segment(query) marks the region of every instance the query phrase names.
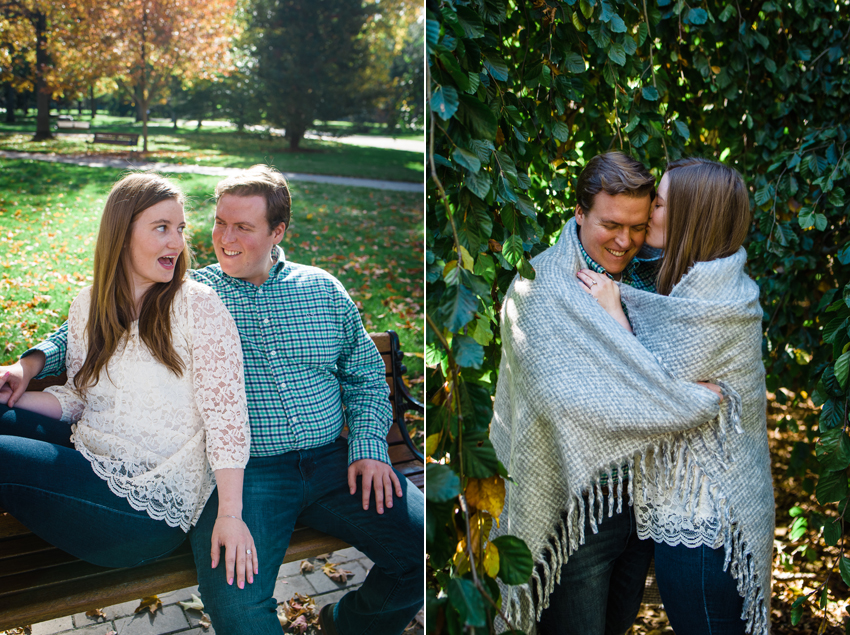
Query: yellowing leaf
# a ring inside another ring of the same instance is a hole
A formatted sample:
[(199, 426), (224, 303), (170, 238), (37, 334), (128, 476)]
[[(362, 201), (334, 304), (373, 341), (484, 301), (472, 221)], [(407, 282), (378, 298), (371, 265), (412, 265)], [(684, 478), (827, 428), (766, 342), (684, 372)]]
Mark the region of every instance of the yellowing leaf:
[(498, 549), (493, 543), (488, 543), (485, 549), (485, 553), (483, 561), (483, 568), (486, 574), (491, 578), (495, 578), (499, 571), (500, 563), (500, 558)]
[(139, 613), (148, 610), (150, 614), (154, 614), (158, 610), (162, 610), (162, 603), (158, 596), (152, 595), (141, 599), (140, 604), (135, 610), (134, 613)]
[(190, 601), (178, 602), (179, 605), (185, 610), (192, 610), (203, 611), (204, 605), (200, 598), (192, 593)]
[(462, 245), (460, 245), (459, 248), (461, 264), (463, 268), (472, 271), (474, 268), (474, 259), (466, 248)]
[(434, 434), (430, 435), (426, 438), (426, 445), (425, 452), (426, 456), (431, 456), (437, 449), (440, 440), (441, 434)]
[(503, 508), (505, 496), (505, 486), (504, 481), (501, 476), (495, 475), (486, 479), (470, 479), (466, 488), (465, 494), (468, 503), (477, 509), (489, 511), (494, 516), (499, 516)]
[(347, 581), (348, 577), (353, 577), (353, 572), (335, 568), (338, 566), (334, 563), (327, 562), (322, 567), (322, 571), (331, 579), (337, 582), (344, 583)]
[(97, 608), (87, 611), (85, 614), (86, 617), (93, 619), (97, 619), (101, 618), (106, 619), (106, 616), (102, 609)]
[(300, 571), (302, 574), (312, 572), (314, 569), (314, 565), (307, 560), (302, 560), (300, 567)]

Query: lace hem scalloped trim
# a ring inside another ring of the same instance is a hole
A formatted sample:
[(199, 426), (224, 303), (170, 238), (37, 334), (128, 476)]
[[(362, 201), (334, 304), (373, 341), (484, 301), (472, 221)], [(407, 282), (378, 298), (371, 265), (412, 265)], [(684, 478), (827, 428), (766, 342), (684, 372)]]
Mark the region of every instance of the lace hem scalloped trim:
[(140, 488), (135, 488), (125, 485), (127, 477), (112, 473), (99, 462), (97, 457), (83, 447), (77, 449), (90, 463), (95, 474), (106, 482), (110, 490), (117, 496), (126, 499), (130, 506), (137, 511), (145, 511), (153, 520), (164, 521), (169, 527), (178, 527), (187, 533), (194, 524), (197, 510), (197, 505), (189, 509), (181, 509), (158, 505)]
[[(599, 478), (608, 471), (601, 468), (591, 481), (569, 499), (566, 512), (548, 536), (544, 550), (535, 560), (535, 566), (530, 580), (526, 584), (510, 587), (499, 583), (503, 599), (503, 613), (508, 623), (498, 620), (498, 625), (502, 631), (509, 626), (528, 631), (532, 629), (549, 603), (549, 596), (560, 580), (561, 568), (576, 549), (585, 542), (584, 526), (586, 518), (591, 529), (595, 533), (605, 514)], [(769, 607), (764, 596), (763, 582), (759, 578), (754, 558), (726, 500), (720, 499), (721, 531), (726, 558), (724, 570), (728, 567), (737, 582), (737, 589), (744, 601), (742, 618), (747, 623), (746, 632), (755, 635), (766, 635), (769, 631)], [(681, 436), (669, 435), (658, 443), (647, 447), (633, 457), (624, 457), (611, 463), (608, 469), (627, 464), (631, 475), (637, 470), (646, 477), (647, 454), (651, 453), (655, 460), (656, 474), (662, 475), (682, 498), (689, 493), (692, 484), (679, 464), (685, 458)], [(703, 432), (702, 441), (714, 448), (717, 459), (728, 459), (726, 443), (727, 427), (739, 431), (740, 401), (732, 404), (730, 416), (720, 416), (718, 424)], [(607, 514), (611, 518), (615, 508), (621, 514), (624, 495), (628, 494), (628, 506), (634, 502), (633, 478), (629, 479), (627, 491), (623, 491), (623, 481), (619, 480), (608, 499)]]

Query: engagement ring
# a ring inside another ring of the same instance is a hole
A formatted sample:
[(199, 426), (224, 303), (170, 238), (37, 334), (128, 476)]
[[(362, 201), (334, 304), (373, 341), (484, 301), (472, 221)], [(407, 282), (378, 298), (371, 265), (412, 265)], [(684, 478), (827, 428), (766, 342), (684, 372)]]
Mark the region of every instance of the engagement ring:
[(249, 549), (247, 549), (246, 552), (247, 555), (252, 555), (252, 551)]

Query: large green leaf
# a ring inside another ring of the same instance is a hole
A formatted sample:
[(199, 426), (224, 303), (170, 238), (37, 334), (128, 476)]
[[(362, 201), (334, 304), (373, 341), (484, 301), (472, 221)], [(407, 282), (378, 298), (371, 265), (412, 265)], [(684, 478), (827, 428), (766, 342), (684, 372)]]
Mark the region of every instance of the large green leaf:
[(506, 585), (521, 585), (528, 581), (533, 570), (534, 562), (530, 551), (522, 540), (514, 536), (507, 535), (496, 538), (493, 543), (499, 551), (499, 557), (500, 567), (498, 576)]
[(521, 236), (514, 234), (507, 239), (503, 245), (502, 255), (511, 265), (515, 266), (519, 262), (523, 255), (523, 246)]
[(463, 435), (461, 452), (462, 456), (464, 475), (473, 478), (487, 478), (499, 472), (499, 462), (492, 444), (489, 438), (489, 432), (486, 428), (467, 432)]
[(457, 147), (452, 154), (452, 159), (459, 164), (468, 169), (471, 173), (475, 173), (479, 171), (481, 167), (481, 162), (475, 153), (472, 152), (459, 147)]
[(458, 109), (459, 103), (457, 91), (453, 86), (438, 86), (432, 94), (430, 102), (431, 109), (439, 114), (441, 119), (448, 120), (453, 116)]
[(497, 128), (497, 122), (495, 117), (489, 107), (474, 97), (469, 95), (460, 95), (459, 100), (459, 105), (457, 111), (457, 118), (471, 131), (474, 136), (481, 138), (491, 139), (495, 137)]
[(825, 470), (832, 471), (836, 471), (843, 470), (850, 466), (850, 437), (841, 427), (831, 429), (823, 433), (820, 438), (816, 447), (816, 454), (819, 461)]
[(426, 496), (427, 500), (437, 502), (444, 502), (452, 500), (460, 494), (460, 479), (448, 466), (434, 463), (429, 463), (426, 467)]
[(482, 346), (471, 337), (466, 335), (456, 335), (452, 342), (453, 355), (458, 365), (462, 367), (480, 368), (484, 360), (484, 350)]
[(847, 475), (844, 471), (822, 474), (818, 480), (815, 493), (818, 502), (823, 505), (840, 501), (848, 495), (848, 488)]
[(476, 628), (484, 628), (486, 624), (485, 602), (482, 595), (471, 580), (460, 578), (455, 578), (450, 581), (448, 589), (448, 598), (452, 605), (457, 609), (464, 624)]
[(437, 316), (441, 323), (452, 332), (457, 332), (471, 320), (478, 306), (478, 298), (474, 293), (461, 284), (448, 285), (442, 296), (437, 311)]

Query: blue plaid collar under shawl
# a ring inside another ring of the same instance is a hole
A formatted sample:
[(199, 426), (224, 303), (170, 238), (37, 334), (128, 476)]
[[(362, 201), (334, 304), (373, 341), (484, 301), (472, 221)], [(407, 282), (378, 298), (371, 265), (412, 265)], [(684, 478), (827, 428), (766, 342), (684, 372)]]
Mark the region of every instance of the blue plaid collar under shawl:
[[(644, 245), (639, 253), (629, 264), (623, 272), (621, 279), (622, 282), (640, 290), (656, 292), (656, 280), (658, 271), (660, 267), (663, 250)], [(582, 256), (590, 269), (600, 274), (612, 277), (607, 271), (587, 254), (579, 239), (579, 245)]]

